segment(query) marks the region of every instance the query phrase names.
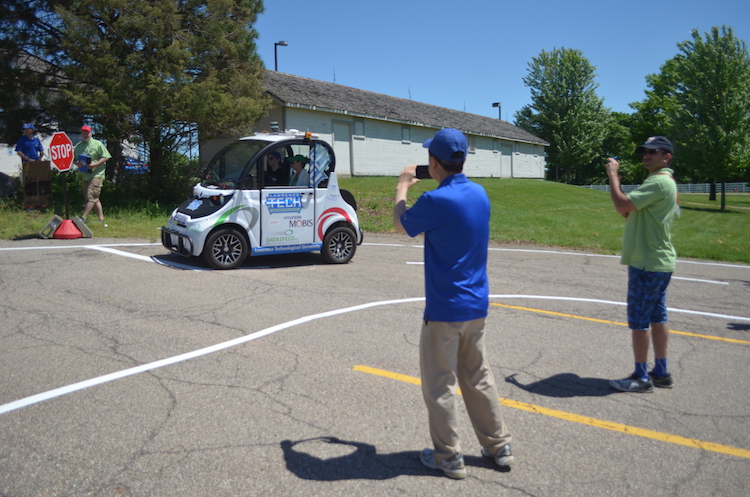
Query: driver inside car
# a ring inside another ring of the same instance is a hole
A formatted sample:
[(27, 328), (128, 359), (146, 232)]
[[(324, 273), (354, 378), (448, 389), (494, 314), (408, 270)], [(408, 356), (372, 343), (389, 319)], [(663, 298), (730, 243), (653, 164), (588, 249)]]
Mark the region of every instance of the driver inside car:
[(271, 151), (266, 158), (265, 181), (266, 186), (285, 186), (289, 184), (289, 169), (283, 162), (281, 159), (281, 154), (277, 151)]

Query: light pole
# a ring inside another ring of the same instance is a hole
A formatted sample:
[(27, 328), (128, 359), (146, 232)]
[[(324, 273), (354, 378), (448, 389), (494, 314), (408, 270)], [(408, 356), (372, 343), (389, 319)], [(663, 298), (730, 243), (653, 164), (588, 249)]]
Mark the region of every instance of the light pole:
[(501, 104), (502, 106), (501, 102), (496, 102), (491, 105), (494, 107), (498, 107), (499, 111), (499, 119), (502, 120), (502, 115), (501, 108), (502, 110)]
[(274, 43), (274, 47), (275, 67), (275, 71), (279, 72), (278, 71), (278, 64), (277, 47), (280, 46), (288, 46), (288, 42), (286, 41), (280, 41), (276, 43)]

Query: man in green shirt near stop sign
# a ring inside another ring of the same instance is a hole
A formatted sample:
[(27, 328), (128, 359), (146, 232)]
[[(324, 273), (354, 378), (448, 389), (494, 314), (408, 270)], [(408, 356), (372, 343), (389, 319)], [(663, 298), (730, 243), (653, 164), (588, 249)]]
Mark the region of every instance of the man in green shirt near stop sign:
[(82, 188), (85, 201), (83, 220), (87, 223), (88, 215), (94, 209), (103, 227), (107, 227), (104, 217), (100, 196), (106, 169), (105, 163), (112, 157), (107, 149), (100, 141), (93, 138), (91, 126), (82, 126), (81, 132), (82, 141), (77, 144), (74, 149), (74, 162), (82, 176)]

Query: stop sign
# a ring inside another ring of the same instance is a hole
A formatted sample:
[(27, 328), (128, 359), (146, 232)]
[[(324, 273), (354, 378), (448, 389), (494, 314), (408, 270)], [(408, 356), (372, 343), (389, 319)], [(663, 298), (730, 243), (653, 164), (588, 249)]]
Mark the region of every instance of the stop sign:
[(65, 132), (55, 132), (50, 143), (50, 152), (51, 160), (54, 165), (61, 173), (69, 170), (73, 161), (73, 147), (72, 142)]

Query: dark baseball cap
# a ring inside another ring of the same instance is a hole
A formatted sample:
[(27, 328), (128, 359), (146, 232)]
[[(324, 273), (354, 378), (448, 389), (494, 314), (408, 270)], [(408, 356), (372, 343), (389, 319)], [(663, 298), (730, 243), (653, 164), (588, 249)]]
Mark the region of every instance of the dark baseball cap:
[(644, 144), (636, 148), (635, 153), (638, 154), (643, 154), (644, 149), (651, 149), (655, 150), (658, 149), (674, 155), (673, 146), (670, 140), (665, 137), (661, 136), (654, 136), (648, 138)]
[(428, 148), (430, 153), (439, 159), (445, 162), (464, 162), (466, 158), (468, 147), (467, 139), (461, 131), (451, 128), (446, 128), (437, 132), (433, 138), (426, 140), (423, 144), (423, 148)]

